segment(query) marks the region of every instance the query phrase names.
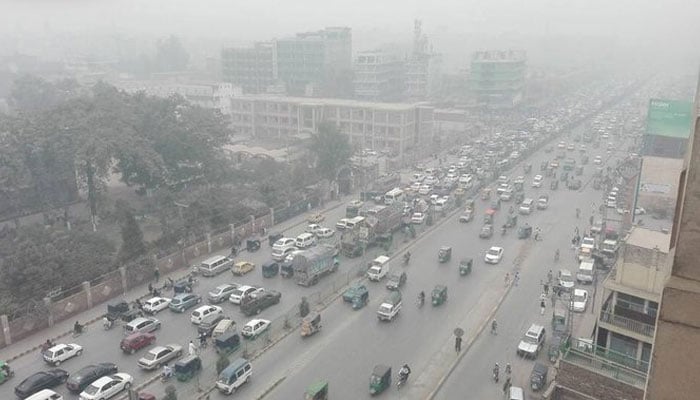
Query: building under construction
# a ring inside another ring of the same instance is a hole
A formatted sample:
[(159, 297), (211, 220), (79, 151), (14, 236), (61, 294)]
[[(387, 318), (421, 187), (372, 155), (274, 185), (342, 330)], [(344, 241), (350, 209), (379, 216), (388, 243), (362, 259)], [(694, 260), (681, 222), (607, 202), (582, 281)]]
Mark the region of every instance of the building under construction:
[(522, 51), (483, 51), (475, 52), (472, 56), (470, 72), (470, 83), (475, 102), (480, 105), (491, 108), (507, 108), (515, 106), (522, 101), (524, 92), (526, 69), (526, 53)]

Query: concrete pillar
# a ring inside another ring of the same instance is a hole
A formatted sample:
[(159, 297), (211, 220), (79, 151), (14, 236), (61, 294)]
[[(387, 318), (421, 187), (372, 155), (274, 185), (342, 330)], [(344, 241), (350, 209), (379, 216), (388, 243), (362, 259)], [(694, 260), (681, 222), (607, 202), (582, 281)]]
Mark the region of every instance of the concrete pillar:
[(127, 294), (128, 287), (127, 272), (126, 267), (122, 266), (120, 266), (118, 270), (119, 270), (123, 292), (123, 294)]
[(256, 232), (256, 220), (254, 215), (250, 215), (251, 232), (251, 235), (254, 235)]
[(235, 228), (234, 224), (230, 224), (231, 235), (232, 243), (235, 242)]
[(269, 208), (270, 218), (270, 228), (275, 225), (275, 217), (274, 208), (270, 207), (272, 208)]
[(210, 254), (212, 252), (212, 248), (211, 235), (210, 233), (207, 233), (206, 237), (207, 243), (208, 254)]
[(52, 305), (52, 301), (50, 297), (44, 297), (43, 302), (44, 300), (44, 304), (48, 311), (48, 326), (51, 327), (54, 325), (54, 319)]
[(86, 295), (87, 301), (87, 307), (90, 308), (93, 306), (92, 301), (91, 286), (89, 281), (86, 281), (82, 283), (83, 289)]
[(7, 315), (0, 315), (0, 325), (2, 328), (4, 339), (5, 345), (8, 346), (12, 344), (12, 340), (10, 330), (9, 321), (7, 317)]

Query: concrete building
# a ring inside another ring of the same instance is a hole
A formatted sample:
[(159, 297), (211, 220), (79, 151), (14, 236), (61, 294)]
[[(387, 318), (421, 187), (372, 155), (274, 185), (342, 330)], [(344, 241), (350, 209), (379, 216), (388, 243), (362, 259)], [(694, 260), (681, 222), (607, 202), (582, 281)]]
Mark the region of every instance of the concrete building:
[(221, 60), (222, 72), (222, 78), (225, 82), (229, 82), (241, 88), (246, 93), (267, 93), (271, 87), (277, 84), (277, 48), (275, 42), (257, 42), (252, 47), (238, 48), (226, 48), (222, 50)]
[(241, 96), (232, 99), (232, 126), (235, 134), (283, 140), (294, 137), (307, 136), (317, 131), (320, 122), (326, 121), (336, 123), (341, 131), (349, 136), (351, 144), (358, 149), (385, 150), (395, 156), (405, 159), (410, 154), (427, 154), (433, 146), (433, 107), (416, 104), (388, 103), (375, 103), (336, 99), (263, 96)]
[(526, 53), (522, 51), (514, 51), (476, 51), (472, 56), (470, 67), (470, 77), (471, 89), (477, 104), (491, 108), (509, 108), (518, 104), (523, 100), (524, 93), (526, 70)]
[(146, 81), (116, 81), (111, 83), (118, 88), (130, 93), (143, 92), (148, 95), (166, 98), (175, 95), (179, 95), (194, 104), (206, 108), (219, 110), (223, 115), (229, 115), (231, 111), (231, 100), (235, 94), (235, 89), (233, 84), (225, 82), (186, 82), (151, 80)]
[(640, 179), (636, 202), (636, 207), (645, 209), (648, 214), (671, 218), (675, 210), (678, 190), (678, 177), (683, 169), (684, 162), (682, 159), (661, 157), (646, 156), (642, 157)]
[(692, 105), (690, 101), (655, 99), (651, 99), (648, 106), (646, 131), (643, 138), (642, 155), (683, 159), (686, 153), (691, 130), (692, 112)]
[(556, 381), (556, 398), (561, 400), (586, 399), (609, 400), (620, 399), (643, 400), (644, 392), (654, 339), (656, 321), (662, 290), (670, 275), (672, 256), (670, 234), (634, 226), (626, 239), (614, 268), (603, 282), (602, 304), (598, 314), (597, 327), (592, 346), (573, 338), (572, 344), (560, 361), (560, 368)]
[(351, 95), (352, 87), (352, 36), (350, 27), (328, 27), (322, 30), (314, 32), (297, 33), (295, 36), (276, 40), (278, 76), (287, 85), (287, 92), (293, 95), (306, 95), (310, 96), (321, 94), (332, 96)]
[(697, 374), (697, 366), (700, 359), (700, 314), (698, 310), (700, 303), (700, 249), (698, 245), (700, 241), (700, 175), (697, 170), (700, 166), (700, 147), (694, 144), (695, 140), (700, 140), (700, 86), (698, 86), (692, 111), (692, 137), (685, 157), (684, 168), (679, 177), (678, 203), (674, 217), (674, 223), (671, 235), (670, 247), (675, 248), (671, 276), (662, 293), (656, 328), (652, 359), (645, 399), (652, 400), (663, 399), (686, 400), (697, 399), (700, 392), (700, 381)]
[(355, 98), (368, 101), (396, 101), (400, 99), (404, 90), (404, 82), (405, 64), (396, 56), (380, 50), (373, 50), (358, 53), (355, 58), (354, 67), (354, 90)]

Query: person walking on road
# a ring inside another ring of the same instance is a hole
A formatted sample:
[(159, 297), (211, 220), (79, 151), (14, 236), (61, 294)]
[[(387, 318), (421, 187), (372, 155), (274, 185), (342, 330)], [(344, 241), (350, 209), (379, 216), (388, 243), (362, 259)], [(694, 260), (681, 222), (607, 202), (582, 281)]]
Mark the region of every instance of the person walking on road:
[(540, 303), (541, 311), (541, 315), (544, 315), (546, 306), (546, 302), (545, 299), (541, 299)]
[(461, 350), (461, 348), (462, 338), (458, 336), (455, 339), (455, 349), (458, 354)]
[(156, 266), (154, 270), (154, 274), (155, 282), (158, 283), (159, 281), (160, 276), (160, 272), (157, 266)]
[(196, 346), (191, 339), (188, 346), (188, 351), (190, 356), (192, 356), (196, 355), (197, 350)]
[(515, 286), (518, 286), (519, 282), (519, 273), (517, 270), (514, 275), (514, 282)]

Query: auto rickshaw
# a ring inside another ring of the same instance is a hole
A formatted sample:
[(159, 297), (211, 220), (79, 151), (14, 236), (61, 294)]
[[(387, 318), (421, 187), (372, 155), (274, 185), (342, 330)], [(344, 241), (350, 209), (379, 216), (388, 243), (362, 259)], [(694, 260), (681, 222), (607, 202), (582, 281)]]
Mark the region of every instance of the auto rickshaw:
[(263, 278), (271, 278), (275, 276), (279, 273), (279, 265), (277, 262), (273, 261), (270, 261), (263, 263), (261, 269)]
[(259, 239), (247, 239), (246, 244), (246, 250), (249, 252), (254, 252), (260, 249), (261, 244)]
[(556, 190), (558, 189), (559, 181), (558, 181), (555, 179), (553, 179), (550, 184), (550, 189), (552, 190)]
[(529, 238), (532, 234), (532, 227), (528, 225), (523, 225), (525, 226), (520, 226), (518, 229), (518, 238), (521, 239), (525, 239)]
[(443, 304), (447, 299), (447, 287), (443, 285), (436, 285), (431, 294), (432, 302), (433, 306), (438, 306)]
[(10, 368), (9, 364), (4, 361), (0, 361), (0, 384), (4, 383), (6, 381), (14, 376), (14, 371)]
[(240, 346), (240, 336), (234, 331), (229, 331), (217, 337), (214, 341), (216, 352), (219, 354), (229, 354), (235, 352)]
[(283, 234), (279, 232), (275, 232), (268, 235), (268, 243), (271, 248), (275, 242), (283, 237)]
[(491, 188), (483, 188), (481, 194), (481, 199), (484, 201), (486, 201), (490, 199), (491, 197)]
[(560, 336), (555, 335), (549, 340), (548, 357), (551, 363), (555, 363), (559, 357), (561, 348), (561, 344), (562, 340)]
[(492, 224), (494, 219), (494, 216), (496, 212), (496, 210), (490, 208), (486, 210), (484, 216), (484, 220), (483, 220), (485, 224)]
[(373, 370), (371, 377), (370, 375), (369, 390), (370, 394), (373, 395), (379, 394), (388, 388), (391, 384), (391, 367), (383, 365), (376, 365)]
[(533, 391), (538, 391), (542, 389), (546, 385), (547, 381), (548, 368), (546, 365), (536, 362), (533, 367), (533, 369), (531, 373), (530, 378), (531, 387)]
[(480, 233), (479, 234), (479, 238), (486, 239), (491, 238), (493, 235), (493, 225), (489, 224), (484, 224), (481, 229)]
[(306, 390), (305, 395), (305, 400), (328, 400), (328, 390), (329, 384), (325, 381), (320, 381), (310, 385)]
[(508, 215), (507, 220), (505, 226), (509, 228), (515, 227), (517, 225), (517, 221), (518, 219), (517, 215)]
[(321, 323), (321, 314), (313, 312), (303, 318), (300, 329), (300, 333), (302, 337), (306, 337), (312, 335), (320, 330), (322, 326)]
[(459, 268), (459, 272), (461, 276), (464, 276), (470, 274), (472, 269), (473, 259), (471, 258), (467, 258), (469, 259), (463, 259), (460, 261)]
[(111, 320), (115, 321), (119, 319), (125, 322), (129, 322), (138, 317), (143, 317), (143, 312), (137, 308), (128, 306), (130, 305), (125, 301), (120, 301), (116, 303), (108, 304), (106, 317)]
[(439, 248), (438, 256), (439, 262), (442, 263), (448, 262), (451, 258), (451, 256), (452, 248), (447, 246), (443, 246)]
[(201, 360), (197, 355), (190, 355), (176, 362), (174, 368), (174, 374), (178, 381), (184, 382), (188, 381), (196, 374), (202, 369), (202, 365)]

